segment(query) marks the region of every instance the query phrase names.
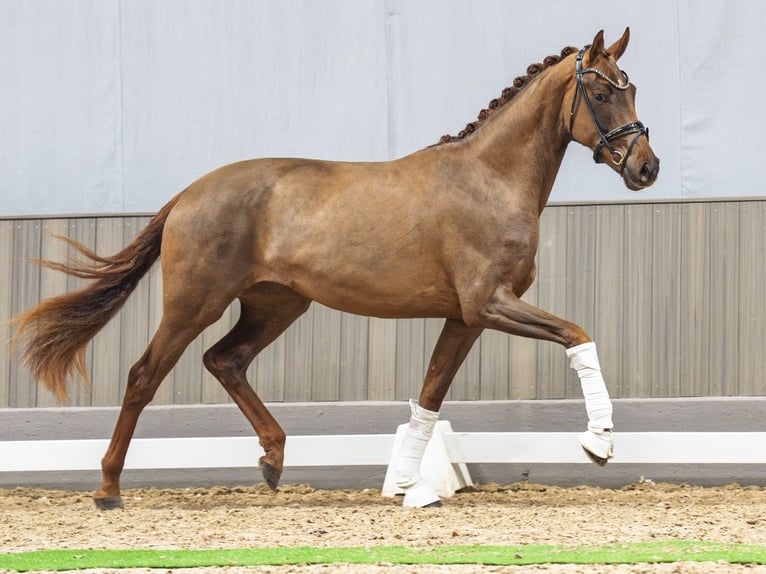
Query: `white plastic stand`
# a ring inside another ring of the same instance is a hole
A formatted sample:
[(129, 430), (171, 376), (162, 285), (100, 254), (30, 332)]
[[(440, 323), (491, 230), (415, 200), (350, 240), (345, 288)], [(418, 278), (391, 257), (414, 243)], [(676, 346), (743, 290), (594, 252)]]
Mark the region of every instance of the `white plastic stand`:
[[(452, 497), (457, 490), (473, 485), (466, 463), (451, 463), (443, 433), (453, 433), (450, 421), (437, 421), (435, 425), (433, 435), (426, 447), (420, 469), (421, 478), (431, 486), (440, 497)], [(382, 497), (393, 497), (399, 494), (404, 494), (404, 490), (396, 485), (395, 461), (409, 423), (398, 426), (390, 459), (382, 489)]]

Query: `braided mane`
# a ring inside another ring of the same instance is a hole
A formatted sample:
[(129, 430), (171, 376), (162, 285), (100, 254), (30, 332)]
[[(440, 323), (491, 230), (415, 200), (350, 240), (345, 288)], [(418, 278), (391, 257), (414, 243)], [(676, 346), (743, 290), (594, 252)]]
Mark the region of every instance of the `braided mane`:
[(447, 135), (442, 136), (436, 145), (458, 141), (463, 139), (472, 133), (477, 129), (498, 110), (506, 104), (521, 90), (544, 70), (555, 65), (568, 56), (579, 51), (573, 47), (565, 47), (559, 55), (552, 55), (545, 58), (542, 63), (534, 63), (528, 66), (526, 71), (526, 75), (515, 78), (512, 85), (503, 90), (501, 96), (490, 101), (487, 108), (481, 110), (476, 120), (467, 124), (466, 126), (457, 136)]

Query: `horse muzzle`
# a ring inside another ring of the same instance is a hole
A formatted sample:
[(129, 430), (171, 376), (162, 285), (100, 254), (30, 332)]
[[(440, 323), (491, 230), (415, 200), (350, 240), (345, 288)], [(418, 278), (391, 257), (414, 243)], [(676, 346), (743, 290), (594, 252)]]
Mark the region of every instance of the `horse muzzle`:
[(646, 157), (642, 154), (633, 155), (626, 158), (622, 172), (622, 176), (626, 186), (633, 191), (640, 191), (654, 184), (659, 174), (660, 160), (649, 149), (649, 157)]

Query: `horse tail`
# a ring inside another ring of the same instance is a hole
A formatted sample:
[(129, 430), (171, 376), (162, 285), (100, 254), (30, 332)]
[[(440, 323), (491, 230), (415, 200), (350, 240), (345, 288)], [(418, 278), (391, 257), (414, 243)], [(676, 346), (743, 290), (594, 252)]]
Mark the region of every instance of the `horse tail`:
[(67, 263), (36, 260), (35, 263), (73, 276), (93, 280), (83, 289), (45, 300), (33, 308), (13, 318), (16, 328), (12, 344), (20, 344), (22, 361), (30, 370), (37, 381), (56, 396), (60, 404), (67, 399), (67, 377), (79, 375), (87, 385), (88, 378), (85, 366), (85, 349), (87, 344), (121, 308), (140, 280), (148, 271), (160, 255), (162, 237), (166, 219), (182, 194), (178, 194), (162, 208), (132, 242), (115, 255), (102, 257), (81, 244), (68, 238), (60, 237), (87, 260), (70, 259)]

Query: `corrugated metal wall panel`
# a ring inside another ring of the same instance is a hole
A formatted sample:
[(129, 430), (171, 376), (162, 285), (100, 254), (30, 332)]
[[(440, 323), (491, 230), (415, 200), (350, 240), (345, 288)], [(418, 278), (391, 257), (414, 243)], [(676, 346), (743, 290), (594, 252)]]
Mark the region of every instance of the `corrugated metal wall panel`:
[(650, 330), (651, 334), (651, 367), (649, 371), (648, 392), (650, 396), (659, 397), (675, 396), (679, 386), (680, 366), (680, 349), (678, 343), (680, 339), (681, 290), (679, 281), (681, 254), (679, 242), (680, 222), (680, 206), (676, 204), (661, 204), (654, 207), (652, 221), (652, 253), (651, 291), (652, 297)]
[(0, 407), (8, 407), (10, 394), (9, 384), (12, 366), (10, 345), (5, 343), (11, 339), (11, 324), (6, 320), (14, 314), (13, 301), (13, 282), (15, 278), (16, 258), (14, 250), (14, 235), (15, 221), (0, 221), (0, 271), (0, 311), (0, 340), (4, 342), (0, 344)]
[(631, 205), (625, 207), (625, 244), (624, 248), (625, 262), (625, 276), (623, 294), (623, 343), (621, 353), (621, 367), (613, 372), (622, 374), (621, 397), (653, 397), (651, 390), (652, 344), (652, 334), (651, 329), (653, 293), (652, 288), (653, 205), (647, 205)]
[(764, 275), (766, 266), (766, 202), (749, 202), (740, 204), (739, 267), (739, 328), (740, 346), (748, 348), (748, 352), (739, 354), (739, 394), (744, 395), (764, 394), (766, 371), (766, 334), (766, 297), (764, 293)]
[[(567, 243), (567, 228), (569, 208), (565, 207), (545, 210), (541, 219), (540, 234), (537, 262), (537, 278), (531, 289), (537, 290), (537, 305), (545, 310), (555, 314), (566, 315), (567, 287), (567, 251), (564, 247)], [(541, 342), (537, 344), (538, 350), (538, 397), (566, 398), (566, 380), (568, 368), (560, 350), (556, 345)]]
[[(766, 301), (762, 295), (766, 278), (766, 201), (549, 206), (542, 218), (537, 280), (524, 299), (580, 325), (597, 341), (608, 387), (613, 397), (648, 397), (766, 395), (762, 374), (766, 368)], [(435, 319), (389, 320), (350, 316), (314, 304), (300, 320), (258, 357), (249, 372), (251, 382), (264, 401), (401, 400), (416, 396), (443, 322)], [(49, 234), (67, 235), (104, 254), (115, 252), (131, 240), (150, 219), (144, 216), (0, 221), (0, 315), (6, 340), (12, 334), (7, 319), (44, 298), (77, 288), (80, 282), (54, 272), (41, 270), (27, 261), (38, 257), (61, 260), (74, 252)], [(456, 377), (448, 398), (455, 400), (581, 397), (579, 386), (559, 346), (488, 331), (482, 335)], [(73, 387), (68, 405), (119, 405), (130, 365), (142, 354), (161, 317), (161, 272), (158, 264), (140, 284), (119, 315), (105, 327), (88, 348), (87, 362), (93, 384), (92, 389)], [(227, 393), (202, 366), (202, 353), (227, 332), (238, 319), (236, 303), (218, 321), (192, 343), (156, 395), (154, 404), (220, 403), (229, 401)], [(3, 344), (0, 350), (0, 406), (53, 406), (53, 397), (39, 389)]]
[(710, 204), (683, 204), (681, 208), (681, 228), (683, 232), (680, 238), (681, 264), (678, 278), (680, 283), (682, 312), (679, 336), (681, 341), (695, 340), (695, 345), (687, 345), (680, 354), (679, 396), (693, 396), (697, 394), (708, 394), (709, 388), (701, 388), (702, 383), (709, 380), (708, 359), (710, 351), (710, 314), (708, 310), (711, 302), (710, 295), (710, 250), (707, 246), (711, 232), (710, 223)]
[(710, 349), (708, 366), (710, 375), (709, 394), (717, 396), (739, 395), (739, 354), (745, 350), (740, 347), (739, 332), (739, 236), (740, 232), (739, 205), (730, 203), (711, 203), (710, 263)]
[(313, 345), (314, 318), (317, 305), (312, 305), (310, 309), (284, 333), (286, 338), (284, 383), (282, 392), (284, 401), (289, 402), (311, 401), (313, 363), (315, 355)]
[(393, 400), (396, 380), (396, 342), (397, 322), (376, 318), (369, 318), (369, 339), (367, 351), (368, 371), (368, 390), (367, 399), (372, 400)]
[(625, 326), (622, 319), (625, 256), (624, 255), (625, 242), (624, 233), (624, 209), (619, 206), (596, 206), (595, 231), (597, 239), (593, 254), (596, 280), (594, 286), (593, 298), (597, 305), (597, 311), (594, 317), (594, 334), (598, 332), (599, 358), (605, 369), (604, 373), (610, 393), (619, 396), (622, 392), (622, 380), (619, 373), (615, 371), (614, 366), (619, 365), (622, 352), (622, 333)]
[(395, 386), (394, 399), (405, 400), (413, 396), (417, 396), (426, 366), (424, 359), (425, 351), (425, 324), (423, 318), (404, 321), (397, 321)]
[[(28, 221), (16, 221), (13, 240), (12, 283), (12, 314), (35, 305), (40, 300), (41, 286), (41, 272), (32, 265), (27, 262), (31, 259), (36, 259), (40, 257), (41, 249), (41, 221), (36, 219)], [(37, 385), (32, 379), (30, 373), (12, 360), (11, 364), (8, 402), (11, 407), (28, 407), (37, 405)]]
[(367, 361), (360, 361), (359, 358), (368, 355), (369, 334), (370, 330), (368, 318), (346, 314), (341, 314), (341, 335), (339, 357), (340, 379), (339, 384), (340, 400), (347, 401), (365, 400), (368, 394)]

